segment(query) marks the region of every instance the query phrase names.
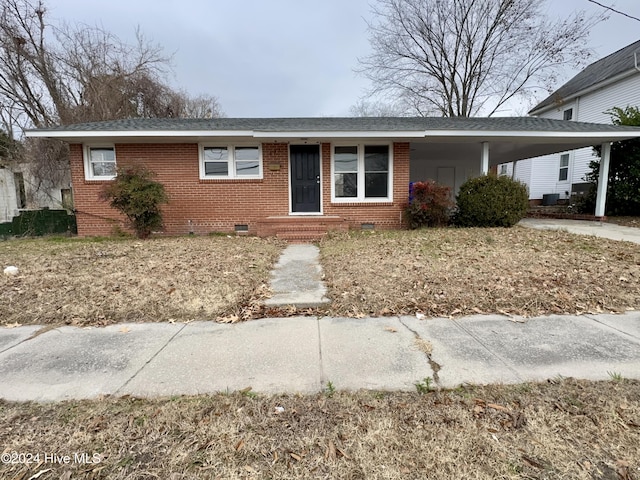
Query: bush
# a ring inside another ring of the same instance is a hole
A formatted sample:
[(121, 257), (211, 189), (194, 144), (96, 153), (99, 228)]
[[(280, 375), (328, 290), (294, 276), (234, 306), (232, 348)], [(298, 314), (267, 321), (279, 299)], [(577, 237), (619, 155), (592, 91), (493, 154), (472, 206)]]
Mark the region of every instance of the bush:
[(168, 197), (162, 184), (153, 180), (153, 172), (143, 167), (136, 166), (132, 167), (119, 168), (115, 180), (104, 187), (101, 197), (110, 201), (110, 205), (124, 214), (128, 219), (138, 238), (148, 238), (153, 231), (161, 229), (163, 225), (162, 216), (160, 205), (168, 202)]
[(489, 175), (470, 179), (461, 186), (457, 199), (457, 209), (454, 219), (456, 225), (466, 227), (510, 227), (514, 225), (525, 216), (528, 209), (528, 191), (525, 185), (506, 176)]
[(446, 186), (438, 184), (435, 181), (429, 180), (424, 182), (416, 182), (412, 184), (411, 195), (410, 201), (405, 205), (404, 212), (404, 216), (409, 228), (414, 229), (424, 227), (431, 227), (448, 225), (453, 205), (451, 198), (451, 189)]

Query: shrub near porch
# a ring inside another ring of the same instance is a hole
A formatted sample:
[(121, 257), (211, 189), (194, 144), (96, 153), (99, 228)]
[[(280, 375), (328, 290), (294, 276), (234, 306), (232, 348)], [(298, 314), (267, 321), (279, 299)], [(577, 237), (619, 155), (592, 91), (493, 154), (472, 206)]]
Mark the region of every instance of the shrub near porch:
[(410, 314), (421, 312), (429, 316), (456, 316), (480, 313), (498, 313), (529, 316), (549, 314), (621, 311), (640, 308), (640, 248), (635, 244), (575, 235), (564, 232), (544, 232), (516, 227), (484, 229), (445, 228), (387, 232), (353, 232), (333, 236), (321, 242), (322, 260), (331, 303), (327, 314), (339, 316), (356, 316)]

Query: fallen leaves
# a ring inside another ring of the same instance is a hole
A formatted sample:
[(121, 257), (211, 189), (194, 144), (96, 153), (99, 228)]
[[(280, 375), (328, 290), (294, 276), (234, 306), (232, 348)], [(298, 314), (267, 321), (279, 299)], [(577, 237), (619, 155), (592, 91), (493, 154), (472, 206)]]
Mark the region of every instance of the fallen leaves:
[[(527, 423), (525, 415), (523, 411), (510, 408), (499, 404), (488, 402), (479, 398), (474, 399), (475, 404), (472, 410), (474, 416), (478, 418), (483, 417), (495, 417), (502, 428), (506, 430), (511, 429), (520, 429)], [(492, 429), (487, 429), (490, 433), (494, 434), (498, 432), (498, 430)], [(492, 411), (497, 413), (499, 415), (492, 414)]]
[(17, 263), (24, 274), (14, 276), (0, 275), (0, 325), (28, 324), (43, 325), (57, 324), (102, 326), (116, 323), (153, 322), (219, 319), (224, 322), (232, 323), (260, 316), (259, 301), (264, 297), (272, 267), (284, 245), (275, 239), (195, 237), (161, 238), (142, 243), (131, 240), (110, 240), (70, 239), (64, 242), (53, 242), (47, 239), (14, 240), (4, 243), (0, 253), (0, 264)]
[[(528, 317), (551, 314), (623, 311), (638, 304), (640, 296), (640, 251), (635, 244), (550, 231), (546, 232), (516, 227), (510, 229), (426, 229), (417, 231), (381, 232), (374, 236), (351, 232), (333, 235), (321, 242), (322, 262), (332, 304), (325, 313), (331, 316), (415, 315), (419, 319), (430, 317), (454, 318), (467, 315), (500, 313), (519, 323)], [(492, 238), (491, 242), (484, 241), (488, 235)]]
[[(54, 478), (133, 478), (142, 471), (154, 478), (184, 478), (391, 478), (481, 478), (599, 478), (631, 480), (639, 467), (638, 429), (619, 425), (640, 418), (640, 382), (591, 382), (563, 379), (547, 383), (518, 385), (463, 386), (453, 390), (441, 390), (427, 396), (404, 392), (340, 392), (329, 398), (322, 394), (247, 397), (249, 390), (211, 395), (149, 399), (107, 397), (95, 401), (49, 404), (4, 402), (0, 415), (0, 429), (6, 451), (21, 451), (27, 440), (33, 451), (89, 451), (97, 447), (109, 456), (93, 466), (57, 465)], [(27, 478), (48, 465), (33, 467), (27, 472), (18, 466), (0, 464), (0, 478)], [(555, 409), (556, 404), (581, 405), (578, 411)], [(277, 415), (275, 407), (287, 408)], [(529, 421), (518, 421), (518, 414)]]

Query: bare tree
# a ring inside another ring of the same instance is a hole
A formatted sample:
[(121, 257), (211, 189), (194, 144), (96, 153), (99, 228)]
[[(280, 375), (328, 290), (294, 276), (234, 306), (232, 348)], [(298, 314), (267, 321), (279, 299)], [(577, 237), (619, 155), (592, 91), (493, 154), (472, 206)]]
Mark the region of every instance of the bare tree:
[(390, 96), (405, 104), (405, 110), (422, 115), (437, 113), (444, 116), (459, 116), (492, 115), (508, 101), (519, 95), (525, 95), (535, 88), (552, 88), (562, 67), (569, 65), (576, 67), (584, 64), (591, 54), (586, 42), (591, 28), (605, 16), (587, 16), (585, 12), (576, 12), (567, 19), (552, 20), (544, 14), (545, 0), (378, 0), (373, 10), (374, 20), (369, 26), (372, 54), (360, 60), (359, 71), (373, 82), (373, 93)]
[[(11, 138), (19, 129), (124, 118), (149, 117), (221, 116), (220, 107), (215, 97), (203, 95), (193, 97), (168, 85), (166, 78), (170, 68), (170, 57), (164, 54), (162, 47), (149, 42), (138, 29), (133, 45), (125, 42), (103, 28), (78, 24), (53, 25), (48, 22), (47, 8), (42, 0), (0, 0), (0, 122)], [(45, 190), (68, 176), (68, 147), (62, 143), (44, 139), (36, 139), (25, 143), (24, 155), (33, 178), (32, 187), (38, 190)]]
[(47, 23), (47, 11), (42, 1), (20, 0), (0, 0), (0, 97), (14, 106), (14, 121), (23, 126), (49, 126), (76, 122), (137, 116), (136, 103), (145, 89), (165, 89), (162, 75), (168, 68), (169, 59), (159, 46), (151, 44), (137, 31), (137, 44), (129, 45), (103, 29), (81, 25), (54, 26)]
[(183, 118), (216, 118), (224, 116), (220, 105), (216, 97), (208, 94), (200, 94), (192, 96), (183, 91), (175, 93), (174, 104), (176, 115)]
[(21, 144), (13, 139), (4, 131), (0, 130), (0, 168), (4, 168), (15, 163), (20, 156), (21, 151)]
[(0, 0), (0, 106), (4, 126), (36, 127), (133, 117), (157, 117), (195, 115), (216, 116), (221, 114), (216, 97), (203, 95), (191, 97), (186, 92), (175, 90), (166, 83), (166, 76), (170, 69), (170, 57), (164, 54), (161, 47), (148, 41), (140, 31), (136, 31), (136, 41), (131, 45), (102, 28), (80, 24), (64, 25), (49, 24), (46, 7), (42, 0)]
[(406, 115), (406, 113), (402, 105), (394, 104), (382, 100), (378, 101), (373, 101), (362, 99), (350, 107), (350, 114), (355, 117), (394, 117)]

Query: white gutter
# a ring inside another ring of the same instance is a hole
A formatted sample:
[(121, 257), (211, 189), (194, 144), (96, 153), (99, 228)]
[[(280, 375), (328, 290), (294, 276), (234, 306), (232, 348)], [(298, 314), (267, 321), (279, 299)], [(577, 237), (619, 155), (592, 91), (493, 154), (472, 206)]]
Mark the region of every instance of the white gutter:
[(592, 131), (588, 132), (528, 131), (491, 131), (469, 130), (430, 130), (417, 132), (367, 131), (303, 131), (261, 132), (230, 130), (183, 131), (167, 130), (80, 131), (60, 130), (33, 130), (24, 132), (27, 137), (38, 138), (107, 138), (111, 137), (126, 138), (144, 138), (225, 137), (246, 137), (263, 139), (276, 138), (387, 138), (426, 139), (435, 137), (460, 138), (520, 138), (524, 137), (547, 138), (559, 138), (578, 139), (594, 137), (621, 138), (633, 138), (640, 137), (640, 129), (636, 131)]
[(628, 138), (633, 138), (640, 137), (640, 128), (636, 131), (628, 131), (624, 132), (616, 131), (602, 131), (580, 132), (572, 131), (568, 132), (548, 131), (481, 131), (433, 130), (425, 132), (425, 138), (438, 137), (445, 137), (458, 138), (462, 137), (483, 139), (484, 138), (494, 138), (498, 137), (515, 138), (531, 137), (540, 138), (559, 138), (578, 139), (595, 137)]

